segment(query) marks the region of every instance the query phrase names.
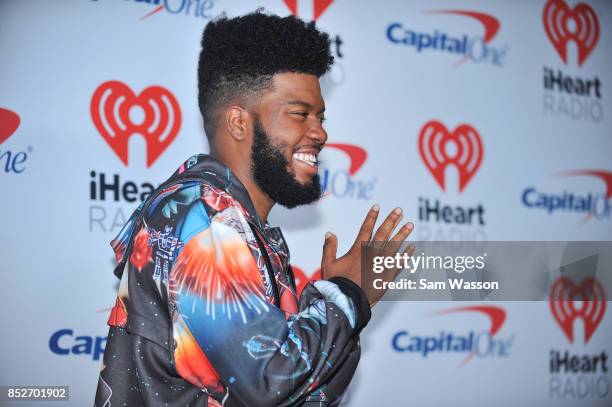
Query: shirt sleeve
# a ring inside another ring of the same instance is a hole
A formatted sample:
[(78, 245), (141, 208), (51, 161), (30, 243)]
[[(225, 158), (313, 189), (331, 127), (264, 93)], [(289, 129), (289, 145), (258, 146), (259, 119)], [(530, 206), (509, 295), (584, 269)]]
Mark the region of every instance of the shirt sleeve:
[(174, 311), (172, 317), (175, 342), (174, 358), (177, 372), (192, 384), (204, 387), (226, 406), (286, 406), (298, 404), (310, 393), (330, 380), (349, 384), (356, 363), (351, 363), (351, 372), (341, 368), (346, 360), (354, 360), (359, 351), (358, 334), (369, 318), (369, 305), (364, 312), (364, 293), (349, 280), (321, 281), (306, 286), (300, 299), (298, 313), (288, 316), (280, 309), (266, 300), (263, 280), (256, 260), (243, 237), (223, 216), (203, 219), (196, 232), (186, 241), (171, 270), (169, 285), (170, 300)]

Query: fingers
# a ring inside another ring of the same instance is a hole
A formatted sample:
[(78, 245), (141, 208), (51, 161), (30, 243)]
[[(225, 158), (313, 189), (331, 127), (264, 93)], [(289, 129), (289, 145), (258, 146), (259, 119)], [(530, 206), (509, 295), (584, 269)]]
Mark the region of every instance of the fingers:
[[(411, 244), (408, 245), (404, 251), (404, 255), (405, 254), (409, 257), (411, 257), (415, 250), (415, 245), (411, 243)], [(394, 268), (396, 269), (392, 269), (392, 275), (391, 280), (395, 280), (395, 279), (400, 273), (403, 269), (401, 268)]]
[[(403, 254), (405, 254), (409, 257), (411, 257), (413, 254), (415, 250), (415, 245), (412, 243), (408, 245), (404, 251)], [(400, 270), (401, 272), (401, 269)]]
[(323, 248), (322, 264), (322, 268), (325, 269), (336, 259), (337, 251), (337, 237), (333, 234), (327, 231)]
[(402, 210), (398, 207), (393, 210), (387, 217), (378, 229), (375, 234), (373, 240), (376, 241), (387, 241), (393, 230), (401, 218), (402, 216)]
[[(382, 290), (384, 291), (374, 289), (370, 284), (365, 284), (367, 285), (363, 287), (369, 300), (370, 306), (374, 306), (383, 296), (386, 290)], [(381, 279), (385, 282), (390, 282), (395, 280), (402, 270), (402, 268), (398, 267), (393, 267), (385, 270), (385, 272), (379, 275)], [(405, 248), (404, 253), (411, 257), (415, 250), (415, 245), (411, 243)]]
[(363, 223), (358, 233), (357, 237), (355, 241), (354, 246), (358, 246), (362, 242), (368, 242), (371, 240), (372, 234), (379, 212), (379, 206), (380, 205), (376, 204), (369, 210)]
[(410, 234), (414, 228), (414, 225), (410, 222), (408, 222), (401, 227), (396, 234), (391, 240), (391, 241), (396, 242), (403, 242)]

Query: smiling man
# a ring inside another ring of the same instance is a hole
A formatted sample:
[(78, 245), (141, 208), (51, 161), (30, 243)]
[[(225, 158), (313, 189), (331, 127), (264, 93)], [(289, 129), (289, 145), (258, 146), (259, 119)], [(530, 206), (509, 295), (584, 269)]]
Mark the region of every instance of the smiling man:
[(294, 17), (279, 18), (258, 12), (233, 19), (221, 18), (209, 23), (204, 32), (198, 70), (199, 101), (211, 154), (192, 156), (138, 208), (112, 244), (119, 261), (114, 273), (120, 278), (117, 300), (109, 319), (110, 328), (95, 400), (97, 406), (125, 405), (178, 406), (317, 406), (338, 405), (353, 376), (360, 357), (359, 334), (370, 318), (370, 307), (380, 296), (365, 293), (360, 287), (360, 242), (405, 240), (413, 228), (409, 222), (391, 236), (401, 219), (401, 210), (395, 209), (373, 234), (379, 209), (375, 205), (369, 212), (350, 251), (336, 259), (337, 238), (331, 233), (326, 234), (322, 262), (322, 280), (307, 285), (298, 299), (288, 251), (280, 229), (268, 225), (267, 216), (276, 202), (289, 208), (314, 202), (321, 197), (317, 156), (328, 138), (323, 126), (325, 108), (318, 80), (333, 64), (328, 35)]

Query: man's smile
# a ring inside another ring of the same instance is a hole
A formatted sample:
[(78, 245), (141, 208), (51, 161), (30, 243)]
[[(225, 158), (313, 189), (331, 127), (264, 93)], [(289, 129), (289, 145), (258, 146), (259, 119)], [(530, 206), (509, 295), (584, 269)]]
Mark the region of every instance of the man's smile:
[(307, 150), (299, 151), (292, 154), (292, 166), (297, 176), (299, 171), (303, 173), (310, 179), (318, 173), (318, 149), (309, 149)]

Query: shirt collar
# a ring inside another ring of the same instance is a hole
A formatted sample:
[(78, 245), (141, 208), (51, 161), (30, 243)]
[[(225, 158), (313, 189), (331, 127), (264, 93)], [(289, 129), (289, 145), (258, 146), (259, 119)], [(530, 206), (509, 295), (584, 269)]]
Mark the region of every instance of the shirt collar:
[[(225, 190), (229, 194), (235, 199), (244, 207), (252, 221), (263, 231), (267, 231), (280, 228), (272, 228), (267, 222), (262, 222), (246, 189), (242, 183), (231, 171), (228, 167), (216, 159), (206, 154), (197, 154), (185, 161), (173, 175), (173, 177), (196, 175), (203, 177), (215, 187)], [(281, 238), (283, 233), (280, 233)], [(282, 240), (284, 245), (284, 238)]]

